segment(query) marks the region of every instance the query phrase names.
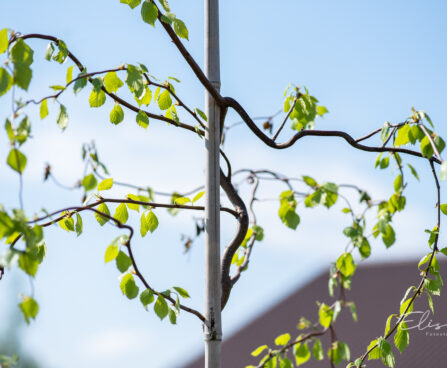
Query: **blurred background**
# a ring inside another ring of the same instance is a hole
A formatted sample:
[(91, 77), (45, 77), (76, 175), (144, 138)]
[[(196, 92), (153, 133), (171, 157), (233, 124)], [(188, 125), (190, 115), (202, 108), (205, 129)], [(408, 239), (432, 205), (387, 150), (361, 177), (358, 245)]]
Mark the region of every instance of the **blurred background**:
[[(282, 108), (284, 90), (289, 83), (307, 87), (330, 112), (316, 123), (318, 128), (344, 130), (358, 138), (386, 122), (399, 123), (411, 115), (411, 107), (427, 111), (441, 136), (447, 137), (444, 108), (447, 95), (445, 2), (393, 1), (301, 1), (227, 0), (221, 2), (221, 44), (222, 94), (236, 98), (252, 116), (270, 116)], [(32, 284), (41, 309), (36, 320), (26, 327), (18, 314), (19, 293), (30, 294), (30, 280), (18, 269), (9, 270), (0, 282), (0, 354), (20, 354), (22, 367), (179, 367), (202, 351), (202, 328), (197, 319), (182, 312), (176, 327), (158, 319), (152, 311), (146, 312), (138, 300), (128, 301), (119, 291), (119, 274), (113, 264), (104, 265), (104, 250), (120, 232), (108, 225), (101, 229), (92, 216), (85, 215), (83, 235), (79, 238), (56, 227), (45, 230), (47, 257)], [(43, 179), (45, 163), (50, 163), (56, 179), (71, 186), (82, 176), (81, 144), (95, 140), (99, 154), (116, 180), (151, 186), (155, 191), (186, 191), (204, 183), (204, 142), (190, 134), (152, 119), (146, 131), (135, 123), (135, 114), (126, 111), (123, 123), (113, 127), (108, 120), (112, 101), (97, 109), (88, 108), (89, 87), (76, 97), (70, 91), (60, 99), (67, 106), (70, 122), (63, 133), (56, 124), (58, 104), (49, 103), (50, 116), (41, 122), (37, 107), (29, 108), (33, 138), (22, 147), (29, 163), (24, 173), (24, 202), (28, 217), (44, 208), (54, 210), (81, 202), (82, 191), (68, 192)], [(138, 62), (146, 63), (150, 73), (164, 81), (169, 75), (181, 79), (175, 91), (189, 106), (203, 108), (203, 89), (159, 25), (154, 28), (142, 22), (138, 11), (116, 1), (80, 1), (72, 2), (49, 0), (12, 2), (4, 0), (0, 2), (0, 29), (7, 27), (18, 32), (51, 34), (64, 40), (69, 48), (92, 71)], [(296, 232), (285, 227), (278, 218), (279, 201), (257, 203), (258, 223), (265, 228), (264, 242), (256, 244), (249, 269), (235, 287), (223, 315), (224, 337), (229, 336), (261, 313), (329, 267), (343, 251), (347, 241), (341, 230), (349, 224), (349, 218), (341, 213), (342, 203), (333, 208), (297, 209), (302, 221)], [(338, 138), (305, 138), (288, 150), (275, 151), (262, 144), (243, 124), (229, 131), (224, 146), (235, 170), (242, 168), (271, 168), (290, 176), (310, 175), (320, 182), (353, 183), (367, 190), (376, 200), (390, 197), (396, 169), (374, 170), (375, 154), (356, 151)], [(193, 235), (195, 230), (191, 214), (183, 212), (174, 217), (157, 209), (160, 225), (156, 232), (142, 239), (138, 235), (133, 246), (141, 270), (157, 291), (180, 285), (193, 297), (187, 304), (201, 310), (203, 303), (203, 238), (198, 239), (186, 253), (180, 234)], [(421, 160), (405, 159), (419, 170), (420, 182), (408, 175), (407, 209), (392, 220), (398, 237), (395, 245), (388, 251), (380, 240), (372, 243), (372, 256), (364, 263), (415, 260), (428, 251), (426, 229), (435, 225), (435, 193), (429, 166)], [(63, 66), (43, 60), (47, 42), (28, 41), (35, 51), (34, 75), (28, 95), (38, 98), (52, 92), (47, 86), (64, 83), (68, 62)], [(185, 46), (202, 66), (203, 62), (203, 2), (170, 0), (171, 9), (188, 25), (190, 41)], [(0, 130), (0, 200), (6, 208), (18, 207), (18, 177), (5, 163), (9, 145), (5, 131)], [(236, 227), (232, 217), (222, 214), (222, 245), (231, 239)], [(273, 184), (261, 188), (259, 198), (276, 198), (285, 189)], [(10, 95), (0, 98), (1, 120), (10, 114)], [(130, 191), (114, 188), (109, 196), (122, 196)], [(294, 133), (286, 128), (279, 138), (280, 142)], [(238, 122), (238, 116), (229, 112), (227, 123)], [(243, 196), (251, 190), (249, 185), (240, 185)], [(447, 237), (441, 233), (441, 245)], [(136, 215), (130, 220), (138, 224)]]

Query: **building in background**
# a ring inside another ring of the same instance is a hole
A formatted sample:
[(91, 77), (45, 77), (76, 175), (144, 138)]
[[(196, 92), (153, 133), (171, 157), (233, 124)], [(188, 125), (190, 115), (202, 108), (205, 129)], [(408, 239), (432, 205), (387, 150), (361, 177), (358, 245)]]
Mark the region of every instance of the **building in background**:
[[(379, 264), (358, 267), (353, 280), (352, 289), (346, 293), (346, 301), (354, 301), (357, 308), (358, 322), (354, 322), (349, 310), (344, 309), (339, 316), (335, 325), (337, 338), (349, 345), (353, 360), (363, 354), (372, 340), (384, 334), (385, 325), (388, 315), (399, 312), (400, 302), (409, 286), (413, 285), (418, 286), (420, 278), (416, 260), (412, 262)], [(256, 365), (260, 359), (251, 357), (250, 353), (259, 346), (266, 344), (273, 348), (275, 337), (288, 331), (294, 339), (300, 332), (296, 327), (300, 317), (304, 316), (311, 321), (318, 321), (318, 311), (315, 300), (331, 304), (331, 299), (328, 295), (328, 273), (323, 273), (238, 331), (223, 341), (223, 368), (240, 368), (251, 364)], [(443, 292), (440, 297), (433, 296), (435, 315), (430, 314), (420, 326), (410, 331), (410, 343), (402, 355), (393, 345), (393, 350), (396, 360), (396, 368), (447, 367), (447, 293)], [(414, 310), (421, 313), (414, 315), (414, 325), (418, 325), (422, 313), (429, 310), (426, 294), (416, 299)], [(303, 366), (309, 368), (330, 367), (326, 353), (325, 360), (317, 362), (312, 358)], [(202, 368), (204, 364), (203, 355), (183, 367), (188, 368)], [(371, 360), (365, 362), (368, 368), (385, 367), (380, 361)], [(447, 261), (440, 260), (440, 275), (447, 275)], [(324, 336), (322, 340), (325, 351), (329, 348), (329, 336)], [(346, 367), (345, 363), (340, 363), (338, 367)], [(430, 323), (439, 327), (427, 327)]]

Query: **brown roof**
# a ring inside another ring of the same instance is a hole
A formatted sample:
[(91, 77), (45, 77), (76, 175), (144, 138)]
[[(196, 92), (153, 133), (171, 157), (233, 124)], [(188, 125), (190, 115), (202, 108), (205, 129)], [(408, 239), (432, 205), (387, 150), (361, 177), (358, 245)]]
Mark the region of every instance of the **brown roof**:
[[(356, 302), (359, 322), (353, 322), (349, 310), (343, 310), (335, 325), (338, 339), (347, 343), (351, 351), (351, 357), (355, 359), (364, 353), (371, 340), (384, 334), (385, 322), (390, 314), (399, 312), (400, 301), (409, 285), (417, 286), (420, 279), (416, 261), (401, 263), (359, 266), (353, 279), (352, 289), (347, 292), (347, 300)], [(288, 331), (294, 338), (300, 333), (295, 327), (301, 315), (312, 321), (318, 321), (316, 301), (331, 303), (328, 293), (327, 285), (328, 275), (324, 273), (286, 298), (225, 340), (223, 346), (223, 368), (237, 368), (252, 364), (256, 365), (260, 359), (255, 359), (249, 354), (257, 347), (264, 344), (273, 347), (275, 337)], [(447, 367), (447, 293), (443, 292), (440, 297), (434, 297), (435, 315), (430, 315), (433, 324), (446, 325), (438, 331), (431, 329), (420, 330), (416, 329), (410, 331), (410, 344), (402, 355), (393, 347), (397, 368), (443, 368)], [(425, 295), (416, 299), (414, 311), (425, 311), (429, 308)], [(328, 358), (319, 363), (312, 359), (303, 366), (310, 368), (329, 367)], [(185, 366), (185, 368), (204, 368), (203, 354)], [(367, 368), (385, 367), (380, 361), (366, 361)], [(440, 275), (447, 276), (447, 261), (440, 260)], [(328, 338), (321, 338), (326, 352), (329, 345)], [(432, 336), (429, 332), (439, 332), (442, 336)], [(345, 367), (346, 363), (340, 363), (339, 367)]]

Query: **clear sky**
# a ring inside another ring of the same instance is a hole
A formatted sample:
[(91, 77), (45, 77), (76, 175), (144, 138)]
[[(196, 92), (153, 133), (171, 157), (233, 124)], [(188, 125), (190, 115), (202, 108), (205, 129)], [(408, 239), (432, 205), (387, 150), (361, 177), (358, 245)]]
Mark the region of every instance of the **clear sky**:
[[(306, 86), (331, 112), (318, 123), (318, 128), (345, 130), (357, 138), (381, 126), (385, 121), (400, 122), (410, 115), (412, 105), (429, 113), (440, 135), (447, 136), (444, 110), (447, 99), (446, 46), (447, 24), (445, 20), (447, 6), (444, 1), (305, 1), (221, 0), (221, 46), (222, 94), (237, 98), (252, 116), (269, 115), (281, 108), (284, 88), (290, 83)], [(99, 227), (92, 218), (85, 217), (85, 233), (79, 238), (55, 228), (46, 231), (48, 255), (34, 281), (35, 295), (40, 304), (39, 317), (21, 333), (24, 346), (47, 368), (102, 367), (178, 367), (200, 351), (202, 344), (201, 325), (194, 317), (182, 313), (175, 327), (167, 321), (160, 322), (153, 312), (145, 312), (138, 300), (129, 301), (121, 295), (117, 271), (113, 265), (104, 265), (104, 250), (119, 232), (111, 226)], [(146, 131), (136, 125), (134, 114), (126, 111), (124, 123), (112, 127), (108, 119), (111, 102), (94, 111), (88, 107), (88, 91), (76, 97), (69, 95), (62, 97), (70, 116), (69, 127), (62, 133), (56, 124), (57, 108), (50, 103), (50, 117), (40, 122), (37, 109), (30, 110), (33, 126), (33, 139), (22, 148), (29, 158), (25, 175), (25, 208), (30, 216), (44, 207), (51, 210), (79, 202), (82, 192), (69, 193), (42, 180), (44, 163), (49, 161), (57, 178), (65, 184), (72, 184), (83, 174), (79, 148), (83, 142), (96, 141), (99, 152), (115, 179), (147, 185), (160, 190), (187, 190), (203, 183), (204, 157), (203, 140), (153, 119)], [(0, 1), (0, 29), (7, 27), (22, 33), (43, 33), (60, 37), (91, 71), (118, 66), (124, 63), (144, 62), (159, 79), (175, 76), (181, 80), (176, 92), (192, 107), (203, 107), (203, 90), (160, 26), (153, 28), (141, 22), (138, 10), (132, 11), (117, 0), (75, 1)], [(265, 240), (255, 247), (250, 268), (235, 287), (230, 301), (223, 314), (224, 337), (324, 269), (343, 251), (346, 241), (341, 231), (350, 222), (340, 213), (341, 205), (333, 209), (300, 210), (301, 224), (295, 232), (284, 227), (277, 217), (278, 201), (258, 204), (259, 222), (265, 229)], [(306, 138), (288, 150), (276, 151), (264, 146), (242, 124), (228, 133), (225, 149), (233, 163), (233, 168), (271, 168), (291, 176), (310, 175), (321, 181), (359, 184), (380, 199), (391, 195), (395, 170), (374, 171), (375, 154), (355, 151), (338, 138)], [(160, 227), (155, 233), (143, 239), (137, 237), (134, 246), (141, 269), (157, 290), (177, 285), (189, 290), (192, 307), (203, 309), (203, 239), (199, 240), (188, 254), (184, 254), (179, 234), (195, 232), (190, 214), (184, 213), (174, 218), (159, 210)], [(420, 170), (421, 183), (409, 177), (408, 208), (393, 221), (397, 232), (397, 243), (386, 252), (381, 241), (373, 242), (373, 256), (368, 262), (417, 257), (427, 251), (425, 228), (433, 228), (435, 195), (428, 165), (420, 160), (409, 159)], [(203, 50), (203, 7), (201, 1), (170, 0), (173, 11), (189, 26), (190, 40), (186, 45), (201, 66)], [(30, 94), (37, 97), (49, 91), (48, 86), (63, 83), (67, 65), (62, 66), (42, 60), (46, 42), (32, 41), (36, 60)], [(18, 292), (30, 293), (28, 279), (16, 270), (7, 274), (0, 283), (0, 327), (7, 327), (10, 310), (16, 306), (18, 299), (10, 297)], [(18, 206), (17, 175), (0, 161), (0, 202), (9, 208)], [(222, 215), (222, 242), (229, 241), (236, 225), (228, 215)], [(266, 186), (261, 193), (266, 198), (277, 198), (283, 187)], [(0, 130), (0, 157), (6, 157), (8, 146), (6, 133)], [(0, 119), (5, 119), (10, 112), (9, 99), (0, 100)], [(294, 132), (287, 128), (279, 140), (284, 140)], [(237, 115), (229, 113), (228, 122), (238, 121)], [(112, 194), (118, 196), (128, 193), (118, 189)], [(249, 187), (240, 187), (245, 194)]]

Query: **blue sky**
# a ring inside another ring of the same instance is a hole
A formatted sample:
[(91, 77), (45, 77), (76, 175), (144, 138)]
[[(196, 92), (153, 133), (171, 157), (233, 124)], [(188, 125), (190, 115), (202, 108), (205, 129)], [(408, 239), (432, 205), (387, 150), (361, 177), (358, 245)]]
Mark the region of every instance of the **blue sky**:
[[(252, 116), (270, 115), (282, 107), (283, 91), (290, 82), (306, 86), (331, 113), (317, 123), (319, 129), (340, 129), (358, 137), (382, 125), (385, 121), (400, 122), (410, 115), (412, 105), (429, 113), (440, 135), (447, 136), (444, 108), (447, 97), (445, 2), (393, 1), (243, 1), (227, 0), (221, 2), (221, 44), (222, 94), (237, 98)], [(85, 233), (77, 239), (57, 228), (46, 230), (48, 257), (36, 276), (34, 287), (41, 310), (37, 320), (23, 330), (23, 345), (47, 367), (116, 367), (125, 366), (177, 367), (200, 351), (202, 342), (201, 326), (195, 318), (182, 314), (176, 327), (160, 321), (152, 312), (145, 312), (138, 301), (129, 301), (121, 295), (117, 272), (113, 265), (104, 265), (103, 258), (106, 247), (119, 232), (110, 226), (101, 228), (90, 218), (85, 217)], [(69, 193), (42, 181), (44, 163), (50, 162), (57, 177), (64, 183), (72, 184), (83, 174), (79, 148), (83, 142), (96, 141), (100, 154), (117, 180), (146, 184), (165, 191), (190, 189), (203, 182), (204, 157), (203, 142), (187, 133), (153, 120), (146, 132), (136, 125), (134, 115), (127, 111), (123, 123), (115, 127), (107, 121), (111, 103), (94, 111), (88, 107), (88, 91), (75, 98), (70, 95), (62, 97), (70, 116), (69, 126), (63, 134), (56, 125), (56, 106), (50, 105), (50, 117), (41, 122), (34, 107), (29, 111), (33, 124), (33, 139), (22, 148), (30, 160), (25, 175), (25, 207), (30, 216), (44, 207), (52, 210), (79, 202), (82, 192)], [(19, 6), (14, 2), (0, 1), (0, 28), (8, 27), (23, 33), (45, 33), (60, 37), (91, 71), (137, 62), (144, 62), (153, 74), (162, 79), (172, 75), (182, 80), (176, 91), (191, 107), (203, 106), (203, 90), (161, 28), (153, 28), (140, 21), (138, 10), (132, 11), (118, 1), (24, 1)], [(295, 232), (284, 227), (277, 218), (278, 202), (264, 202), (258, 206), (259, 223), (265, 227), (266, 239), (255, 248), (249, 270), (238, 283), (223, 314), (224, 337), (328, 266), (343, 251), (346, 241), (341, 231), (349, 222), (336, 207), (329, 212), (325, 209), (300, 210), (301, 224)], [(271, 168), (292, 176), (310, 175), (321, 181), (359, 184), (381, 199), (391, 194), (395, 170), (374, 171), (375, 154), (356, 151), (337, 138), (326, 139), (306, 138), (287, 151), (275, 151), (262, 144), (242, 125), (228, 133), (225, 149), (235, 168)], [(143, 239), (137, 238), (134, 246), (142, 271), (158, 290), (178, 285), (187, 289), (193, 297), (189, 304), (202, 310), (203, 298), (203, 245), (201, 239), (186, 256), (180, 241), (180, 233), (193, 233), (190, 214), (184, 213), (174, 218), (159, 210), (160, 227), (154, 234)], [(433, 227), (435, 194), (428, 166), (419, 160), (409, 159), (420, 171), (421, 183), (409, 177), (408, 210), (394, 219), (399, 241), (387, 252), (381, 242), (373, 243), (373, 256), (368, 262), (417, 257), (427, 251), (424, 229)], [(186, 46), (202, 66), (203, 10), (201, 1), (170, 0), (173, 10), (189, 27), (190, 39)], [(32, 41), (37, 56), (29, 95), (39, 96), (53, 84), (61, 84), (67, 68), (42, 60), (46, 42)], [(17, 207), (17, 176), (0, 161), (0, 202), (9, 208)], [(28, 279), (14, 269), (0, 283), (0, 295), (11, 295), (11, 291), (29, 293)], [(229, 241), (234, 231), (234, 222), (226, 215), (222, 215), (222, 242)], [(283, 188), (269, 184), (262, 191), (265, 198), (276, 198)], [(6, 133), (0, 131), (0, 156), (5, 158), (8, 149)], [(2, 98), (0, 102), (1, 120), (10, 114), (9, 102)], [(0, 305), (0, 314), (4, 316), (18, 301), (14, 299)], [(237, 115), (229, 113), (228, 122), (238, 121)], [(118, 196), (128, 193), (117, 188), (112, 194)], [(287, 128), (280, 139), (293, 134)], [(0, 327), (8, 324), (4, 317), (0, 321)], [(241, 187), (242, 194), (251, 188)]]

